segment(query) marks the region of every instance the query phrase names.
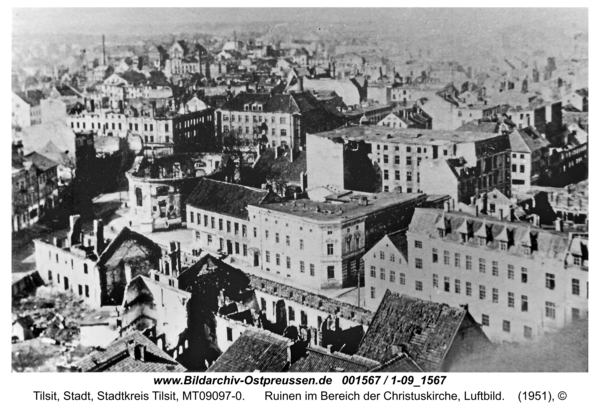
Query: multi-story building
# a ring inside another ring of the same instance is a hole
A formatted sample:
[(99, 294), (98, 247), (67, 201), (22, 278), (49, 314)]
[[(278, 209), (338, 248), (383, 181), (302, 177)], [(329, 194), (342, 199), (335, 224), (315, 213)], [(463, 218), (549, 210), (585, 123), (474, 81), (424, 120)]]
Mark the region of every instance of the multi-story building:
[(186, 154), (157, 157), (151, 156), (141, 156), (137, 157), (131, 170), (126, 173), (129, 184), (130, 211), (128, 215), (130, 226), (134, 225), (138, 227), (141, 232), (148, 232), (180, 225), (186, 221), (185, 202), (204, 175), (212, 174), (220, 168), (222, 159), (221, 154)]
[(188, 152), (199, 151), (214, 148), (214, 111), (210, 107), (205, 110), (192, 111), (180, 110), (178, 112), (165, 110), (158, 112), (153, 110), (146, 113), (137, 113), (114, 110), (98, 110), (91, 112), (84, 111), (70, 115), (67, 120), (74, 132), (89, 131), (94, 131), (102, 135), (125, 137), (130, 133), (141, 137), (145, 145), (151, 147), (171, 147), (178, 152)]
[(193, 242), (200, 248), (216, 253), (226, 253), (253, 266), (260, 266), (260, 251), (256, 241), (257, 233), (254, 222), (250, 220), (248, 207), (253, 204), (280, 201), (279, 197), (273, 192), (205, 178), (200, 181), (186, 202), (187, 227), (193, 230)]
[(208, 54), (205, 48), (198, 44), (194, 44), (191, 48), (185, 41), (178, 40), (180, 41), (174, 41), (167, 51), (168, 53), (168, 59), (166, 63), (166, 70), (172, 74), (180, 75), (186, 73), (202, 73), (202, 57)]
[(352, 106), (347, 110), (342, 111), (343, 116), (347, 124), (376, 124), (378, 123), (392, 112), (394, 105), (389, 103), (385, 104), (368, 104), (364, 103), (360, 105)]
[(56, 207), (59, 201), (58, 178), (58, 163), (36, 152), (31, 153), (27, 155), (23, 155), (22, 145), (13, 145), (12, 162), (12, 231), (16, 232), (35, 223), (48, 212)]
[(40, 102), (44, 97), (42, 90), (29, 90), (31, 91), (19, 92), (12, 92), (12, 125), (18, 127), (22, 128), (41, 123), (42, 119), (42, 115)]
[(587, 134), (564, 133), (563, 139), (560, 143), (549, 148), (549, 158), (548, 175), (544, 185), (563, 186), (580, 181), (588, 178), (588, 147)]
[(536, 185), (542, 176), (547, 172), (548, 162), (548, 148), (550, 144), (545, 137), (532, 128), (529, 127), (525, 128), (518, 128), (512, 131), (509, 135), (512, 159), (511, 164), (511, 184), (514, 189), (529, 189), (532, 185)]
[[(521, 222), (503, 221), (480, 215), (469, 215), (459, 212), (417, 208), (406, 235), (408, 264), (390, 262), (388, 252), (385, 239), (365, 256), (366, 273), (373, 269), (378, 276), (382, 269), (406, 274), (397, 281), (373, 281), (367, 276), (367, 287), (375, 287), (374, 301), (384, 293), (386, 288), (399, 293), (453, 306), (465, 305), (490, 339), (497, 341), (526, 341), (540, 337), (546, 332), (556, 331), (571, 322), (588, 316), (588, 235), (546, 230)], [(380, 259), (381, 252), (386, 252), (386, 258)]]
[[(307, 156), (308, 186), (329, 186), (341, 189), (350, 189), (348, 176), (356, 167), (350, 164), (360, 151), (377, 165), (381, 183), (380, 191), (438, 194), (450, 195), (455, 201), (470, 204), (477, 191), (488, 191), (496, 188), (510, 197), (510, 144), (508, 136), (498, 133), (468, 132), (412, 129), (394, 129), (376, 126), (354, 126), (307, 136)], [(361, 164), (360, 175), (368, 172), (368, 164)]]
[(362, 255), (385, 234), (408, 226), (414, 208), (425, 204), (428, 196), (421, 194), (380, 194), (373, 196), (358, 195), (348, 192), (326, 203), (322, 203), (304, 199), (280, 203), (257, 204), (248, 206), (248, 213), (251, 226), (253, 246), (260, 252), (260, 268), (304, 288), (320, 289), (355, 286), (360, 276)]
[(419, 106), (416, 105), (411, 108), (402, 108), (389, 114), (377, 123), (376, 125), (394, 128), (405, 128), (428, 129), (432, 129), (432, 120), (430, 116), (422, 110)]
[(233, 134), (249, 146), (260, 144), (267, 144), (271, 147), (277, 147), (281, 146), (297, 148), (306, 145), (306, 134), (329, 130), (333, 129), (342, 125), (343, 121), (339, 114), (327, 108), (308, 91), (288, 94), (262, 94), (240, 93), (229, 101), (216, 111), (218, 137), (224, 138)]
[(181, 253), (179, 244), (171, 243), (168, 250), (164, 250), (157, 244), (145, 237), (124, 227), (111, 241), (105, 240), (102, 220), (94, 221), (94, 233), (83, 233), (79, 216), (70, 216), (70, 230), (66, 238), (54, 238), (52, 242), (36, 239), (34, 241), (37, 270), (47, 285), (58, 291), (72, 293), (82, 299), (90, 306), (96, 308), (104, 306), (121, 306), (126, 286), (130, 281), (139, 275), (148, 277), (153, 273), (154, 280), (176, 287), (176, 280), (181, 270)]

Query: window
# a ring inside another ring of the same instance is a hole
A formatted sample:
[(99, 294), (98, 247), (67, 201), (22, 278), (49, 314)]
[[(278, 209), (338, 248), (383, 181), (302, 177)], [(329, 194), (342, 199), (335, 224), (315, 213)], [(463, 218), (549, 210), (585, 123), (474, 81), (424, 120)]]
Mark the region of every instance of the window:
[(498, 294), (498, 290), (497, 288), (493, 288), (492, 302), (494, 303), (498, 303), (499, 298)]
[(304, 261), (300, 261), (300, 272), (303, 273), (305, 272), (305, 266)]
[(573, 264), (579, 266), (581, 265), (581, 258), (578, 256), (573, 256)]
[(279, 243), (279, 233), (275, 233), (275, 239), (276, 243)]
[(390, 271), (390, 282), (393, 282), (391, 283), (395, 282), (395, 273), (394, 271)]
[(395, 180), (399, 180), (401, 179), (400, 175), (400, 171), (399, 170), (395, 170)]
[(314, 264), (310, 264), (310, 276), (314, 276), (315, 274), (315, 269)]
[(455, 279), (455, 293), (461, 294), (461, 283), (459, 279)]
[(423, 290), (423, 286), (422, 281), (418, 281), (418, 279), (415, 283), (416, 291), (421, 291)]
[(280, 264), (280, 254), (276, 254), (276, 265), (279, 266)]
[(480, 285), (479, 288), (479, 297), (482, 301), (483, 300), (486, 298), (486, 289), (484, 285)]
[(242, 225), (242, 237), (247, 237), (247, 227), (246, 225)]
[(228, 221), (226, 222), (227, 232), (228, 233), (232, 232), (231, 231), (231, 223), (232, 222)]
[(509, 264), (508, 267), (508, 279), (514, 279), (514, 266)]
[(446, 265), (450, 265), (450, 256), (449, 251), (444, 251), (444, 264)]
[(466, 282), (466, 294), (467, 296), (471, 296), (472, 295), (472, 291), (471, 284), (470, 282)]
[(455, 253), (455, 266), (456, 268), (460, 268), (460, 255), (459, 253)]
[(382, 250), (380, 253), (380, 258), (381, 260), (385, 260), (385, 254)]
[(400, 163), (400, 156), (395, 156), (394, 160), (395, 164), (399, 165)]
[(578, 279), (572, 279), (572, 294), (575, 295), (580, 295), (580, 284)]
[(528, 297), (524, 295), (522, 295), (521, 298), (521, 308), (522, 312), (528, 312)]
[(546, 288), (553, 290), (555, 287), (555, 276), (554, 274), (546, 273)]
[(444, 277), (444, 291), (446, 292), (450, 292), (450, 278), (448, 277)]
[(415, 248), (417, 248), (421, 249), (422, 247), (422, 241), (416, 240), (415, 241)]
[(212, 243), (212, 235), (208, 234), (207, 237), (207, 243), (210, 244)]
[(335, 267), (333, 266), (327, 266), (327, 277), (328, 279), (332, 279), (335, 278)]
[(434, 272), (433, 277), (433, 286), (434, 288), (438, 288), (439, 287), (439, 283), (438, 274), (435, 274)]
[(370, 274), (372, 278), (376, 278), (376, 268), (375, 266), (371, 266), (370, 273)]
[(221, 231), (223, 231), (223, 219), (219, 219), (219, 228), (217, 228)]
[(291, 321), (295, 321), (295, 313), (293, 308), (292, 307), (288, 307), (288, 320)]
[(256, 239), (257, 235), (257, 229), (255, 226), (253, 229), (253, 235)]
[(291, 269), (291, 259), (290, 257), (286, 257), (286, 267), (287, 269)]
[(243, 256), (247, 256), (247, 245), (245, 244), (243, 244)]
[(228, 327), (227, 328), (226, 330), (227, 334), (227, 341), (233, 341), (233, 333), (232, 328)]
[(532, 328), (528, 326), (524, 326), (524, 337), (528, 339), (531, 339), (532, 337)]
[(204, 226), (206, 226), (207, 228), (208, 224), (208, 217), (206, 214), (204, 217)]
[(423, 268), (423, 264), (422, 259), (418, 258), (415, 258), (415, 266), (417, 269), (421, 269)]
[(85, 297), (88, 297), (89, 299), (89, 286), (87, 285), (85, 285)]
[(580, 310), (577, 308), (572, 308), (572, 320), (575, 321), (580, 319)]
[(269, 231), (267, 230), (265, 230), (265, 238), (268, 239), (269, 237)]
[(412, 172), (408, 171), (410, 172), (407, 172), (407, 176), (406, 181), (412, 181)]
[(400, 273), (400, 283), (401, 285), (405, 285), (406, 283), (406, 278), (404, 273)]
[(471, 256), (467, 255), (466, 258), (466, 268), (467, 270), (471, 270), (472, 268), (472, 263)]
[(521, 279), (522, 283), (527, 283), (528, 277), (527, 268), (521, 268)]
[(389, 159), (387, 154), (385, 155), (383, 155), (383, 163), (386, 164), (387, 164)]
[(438, 261), (438, 255), (437, 250), (438, 249), (434, 248), (432, 250), (432, 261), (433, 263), (437, 263)]
[(265, 258), (267, 263), (270, 263), (270, 253), (271, 252), (267, 251), (265, 253)]
[(376, 294), (375, 287), (371, 287), (371, 291), (370, 289), (371, 294), (371, 298), (374, 299), (375, 297), (375, 292)]
[(411, 164), (412, 166), (412, 158), (411, 156), (407, 156), (406, 159), (406, 165), (410, 166)]
[(385, 280), (386, 279), (386, 275), (385, 268), (380, 268), (380, 278), (381, 280)]
[(546, 302), (545, 305), (545, 316), (548, 318), (555, 319), (556, 317), (556, 308), (554, 303), (552, 302)]
[(482, 326), (489, 326), (489, 315), (483, 314), (482, 315)]
[(485, 273), (486, 271), (486, 263), (485, 259), (481, 258), (479, 260), (479, 272), (481, 273)]
[(391, 253), (390, 256), (390, 262), (395, 262), (395, 254)]
[(503, 331), (506, 332), (510, 332), (510, 321), (504, 320), (503, 321)]
[(509, 244), (505, 241), (500, 241), (500, 249), (503, 251), (507, 251), (508, 245)]
[(290, 237), (288, 236), (286, 236), (286, 245), (289, 246), (290, 246)]
[(327, 255), (333, 255), (334, 253), (334, 245), (332, 243), (328, 243), (327, 246)]

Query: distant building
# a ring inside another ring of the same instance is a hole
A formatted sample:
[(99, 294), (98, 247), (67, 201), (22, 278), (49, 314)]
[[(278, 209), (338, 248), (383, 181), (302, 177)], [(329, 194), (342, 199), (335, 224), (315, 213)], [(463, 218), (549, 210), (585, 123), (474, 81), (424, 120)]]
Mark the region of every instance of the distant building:
[(586, 87), (574, 91), (563, 98), (562, 103), (563, 106), (570, 106), (580, 112), (588, 112), (589, 106), (589, 95), (588, 88)]
[(461, 359), (481, 352), (491, 345), (480, 327), (465, 308), (459, 308), (411, 297), (387, 290), (368, 330), (359, 347), (358, 355), (383, 363), (388, 363), (397, 357), (407, 355), (425, 372), (448, 371), (452, 365)]
[(233, 134), (247, 145), (267, 144), (271, 147), (289, 147), (298, 148), (306, 144), (306, 134), (329, 130), (340, 126), (343, 122), (337, 113), (328, 109), (310, 93), (303, 92), (290, 94), (259, 94), (241, 93), (237, 95), (216, 111), (217, 121), (217, 134), (223, 138)]
[(58, 163), (36, 152), (24, 156), (22, 145), (13, 145), (12, 151), (12, 231), (16, 232), (37, 222), (42, 217), (55, 208), (59, 204), (58, 170)]
[(23, 128), (38, 124), (42, 122), (42, 115), (40, 102), (44, 97), (42, 90), (29, 90), (31, 91), (19, 92), (12, 92), (12, 125), (18, 127)]
[(404, 128), (427, 129), (432, 129), (432, 118), (418, 106), (413, 106), (415, 107), (402, 109), (392, 112), (378, 122), (376, 125), (394, 128)]
[(525, 128), (518, 128), (512, 131), (509, 135), (511, 150), (511, 184), (514, 189), (528, 189), (531, 185), (535, 185), (539, 182), (540, 178), (544, 177), (548, 169), (548, 150), (550, 143), (541, 134), (531, 127)]

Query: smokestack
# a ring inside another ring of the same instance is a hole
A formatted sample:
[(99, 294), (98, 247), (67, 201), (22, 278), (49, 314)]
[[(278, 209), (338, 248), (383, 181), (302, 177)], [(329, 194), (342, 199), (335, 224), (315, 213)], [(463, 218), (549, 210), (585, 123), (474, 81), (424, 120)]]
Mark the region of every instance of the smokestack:
[(94, 226), (95, 248), (95, 252), (98, 257), (103, 252), (105, 243), (104, 242), (104, 227), (102, 219), (98, 219), (94, 221)]
[(105, 37), (106, 36), (102, 35), (102, 46), (103, 62), (103, 66), (106, 66), (106, 61), (105, 44)]

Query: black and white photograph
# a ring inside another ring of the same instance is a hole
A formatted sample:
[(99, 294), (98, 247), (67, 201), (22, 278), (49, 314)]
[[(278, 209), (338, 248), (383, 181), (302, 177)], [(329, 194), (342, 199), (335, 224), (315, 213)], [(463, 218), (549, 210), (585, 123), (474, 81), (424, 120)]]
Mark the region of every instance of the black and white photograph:
[[(11, 8), (12, 174), (11, 221), (12, 298), (11, 373), (199, 373), (185, 378), (202, 378), (215, 373), (366, 373), (426, 383), (425, 372), (450, 378), (459, 373), (539, 373), (588, 373), (589, 256), (588, 89), (588, 8), (402, 8), (352, 7), (330, 8), (154, 8), (151, 2), (143, 8)], [(274, 388), (263, 400), (293, 400)], [(54, 400), (54, 394), (44, 392), (34, 399)], [(165, 392), (159, 400), (181, 400)]]

